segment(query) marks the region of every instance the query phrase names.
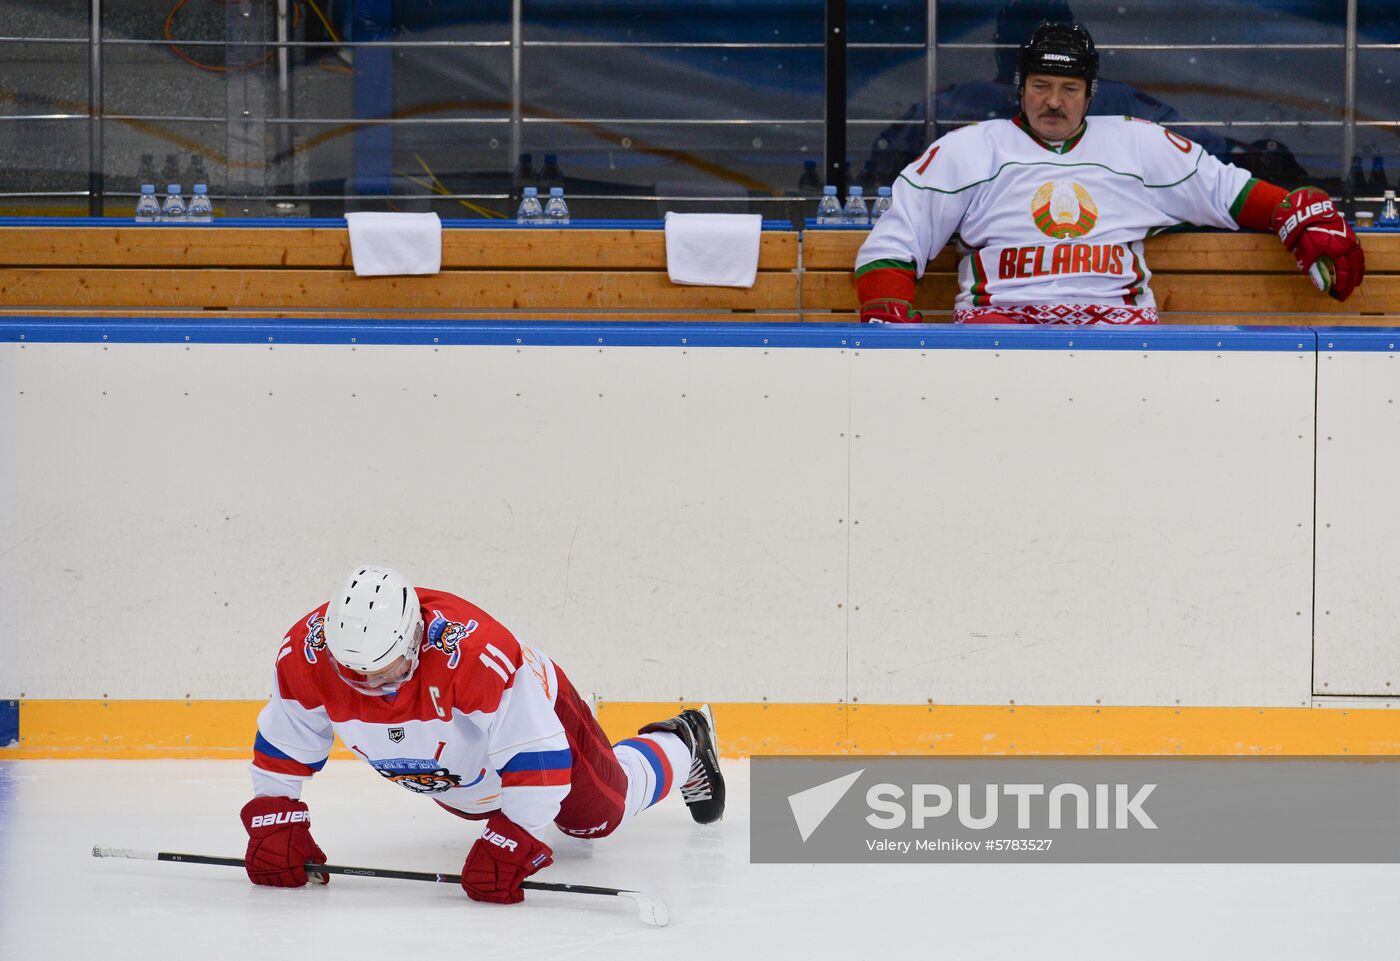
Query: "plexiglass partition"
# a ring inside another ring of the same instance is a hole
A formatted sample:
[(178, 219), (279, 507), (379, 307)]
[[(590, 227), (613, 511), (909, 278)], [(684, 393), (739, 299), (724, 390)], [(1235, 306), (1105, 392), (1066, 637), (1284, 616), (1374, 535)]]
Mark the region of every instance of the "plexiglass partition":
[(0, 0), (0, 213), (129, 215), (141, 183), (206, 181), (222, 217), (325, 216), (351, 209), (435, 210), (445, 217), (498, 219), (512, 216), (523, 186), (564, 186), (575, 218), (652, 218), (667, 210), (753, 211), (800, 220), (827, 182), (885, 185), (929, 140), (959, 125), (1014, 113), (1014, 48), (1039, 19), (1079, 19), (1092, 30), (1102, 55), (1102, 81), (1093, 111), (1131, 114), (1169, 124), (1221, 156), (1285, 186), (1312, 183), (1373, 208), (1400, 171), (1400, 101), (1391, 95), (1400, 72), (1400, 5), (1369, 0), (1222, 0), (1187, 8), (1173, 0), (961, 0), (931, 4), (902, 0), (700, 0), (679, 4), (640, 0), (417, 0)]

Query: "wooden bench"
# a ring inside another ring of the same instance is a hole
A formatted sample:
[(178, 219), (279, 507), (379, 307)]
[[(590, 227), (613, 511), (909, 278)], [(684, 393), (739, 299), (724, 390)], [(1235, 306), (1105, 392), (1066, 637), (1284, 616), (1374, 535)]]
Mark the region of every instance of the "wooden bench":
[[(851, 271), (864, 231), (763, 231), (757, 283), (751, 289), (675, 286), (666, 276), (664, 235), (659, 229), (445, 229), (442, 272), (436, 276), (358, 278), (351, 269), (347, 230), (342, 227), (145, 227), (125, 226), (0, 226), (0, 314), (186, 315), (198, 311), (223, 311), (251, 317), (322, 317), (809, 322), (851, 322), (858, 308)], [(1146, 248), (1153, 286), (1165, 323), (1400, 326), (1400, 233), (1363, 233), (1369, 272), (1364, 286), (1342, 305), (1316, 292), (1272, 235), (1256, 233), (1174, 233), (1151, 239)], [(949, 248), (936, 257), (919, 287), (917, 302), (932, 320), (948, 320), (956, 285), (956, 254)]]
[(179, 227), (91, 226), (0, 227), (0, 311), (8, 313), (169, 314), (216, 310), (251, 316), (338, 316), (622, 320), (797, 321), (799, 235), (793, 231), (763, 231), (757, 280), (749, 289), (673, 285), (667, 276), (664, 236), (661, 230), (525, 229), (444, 229), (441, 274), (428, 276), (358, 278), (353, 272), (346, 227)]
[[(1400, 233), (1376, 231), (1361, 234), (1368, 270), (1366, 281), (1344, 304), (1318, 293), (1273, 235), (1264, 233), (1189, 232), (1164, 234), (1146, 241), (1145, 259), (1153, 274), (1150, 282), (1165, 324), (1235, 324), (1400, 326)], [(808, 230), (803, 237), (802, 317), (808, 321), (852, 321), (859, 307), (850, 272), (865, 232)], [(949, 247), (930, 263), (918, 289), (916, 304), (936, 320), (950, 320), (951, 303), (957, 291), (957, 255)]]

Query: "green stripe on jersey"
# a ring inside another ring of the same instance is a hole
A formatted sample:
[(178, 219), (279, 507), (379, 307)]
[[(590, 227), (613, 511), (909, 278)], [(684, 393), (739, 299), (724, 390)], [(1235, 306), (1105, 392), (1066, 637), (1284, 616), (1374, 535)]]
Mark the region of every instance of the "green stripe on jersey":
[(858, 267), (855, 272), (855, 276), (859, 277), (870, 271), (878, 269), (898, 269), (913, 272), (917, 269), (914, 262), (907, 262), (890, 259), (875, 260), (868, 264)]
[(973, 306), (987, 306), (991, 298), (986, 296), (987, 278), (980, 261), (981, 249), (969, 251), (970, 264), (974, 279), (971, 292), (973, 296)]
[(1082, 121), (1077, 131), (1064, 141), (1058, 145), (1048, 142), (1035, 133), (1028, 121), (1024, 119), (1024, 113), (1012, 118), (1012, 123), (1039, 146), (1048, 151), (1062, 155), (1068, 153), (1083, 139), (1088, 130), (1087, 118)]
[(1229, 211), (1231, 217), (1238, 223), (1238, 219), (1250, 193), (1259, 182), (1257, 178), (1251, 178), (1245, 184), (1230, 206)]

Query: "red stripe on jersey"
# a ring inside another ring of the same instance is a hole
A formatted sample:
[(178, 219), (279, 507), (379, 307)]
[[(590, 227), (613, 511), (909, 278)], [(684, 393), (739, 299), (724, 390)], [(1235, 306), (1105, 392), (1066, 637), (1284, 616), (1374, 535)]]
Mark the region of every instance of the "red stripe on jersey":
[(643, 741), (651, 745), (654, 750), (662, 775), (660, 784), (656, 796), (652, 802), (654, 804), (669, 793), (672, 787), (674, 776), (672, 766), (666, 752), (659, 743), (652, 738), (642, 736), (632, 740)]
[(987, 306), (991, 304), (992, 298), (986, 294), (987, 286), (987, 275), (980, 259), (981, 248), (971, 251), (971, 269), (974, 277), (974, 281), (971, 292), (973, 296), (973, 306)]
[(939, 146), (933, 146), (922, 163), (917, 169), (917, 173), (922, 174), (924, 173), (934, 158), (940, 148)]
[(272, 773), (304, 777), (311, 777), (315, 772), (311, 767), (290, 758), (275, 758), (261, 752), (253, 751), (253, 763), (255, 767)]
[(531, 770), (515, 772), (507, 772), (501, 776), (502, 787), (540, 786), (568, 786), (571, 782), (571, 769), (566, 768), (554, 770)]

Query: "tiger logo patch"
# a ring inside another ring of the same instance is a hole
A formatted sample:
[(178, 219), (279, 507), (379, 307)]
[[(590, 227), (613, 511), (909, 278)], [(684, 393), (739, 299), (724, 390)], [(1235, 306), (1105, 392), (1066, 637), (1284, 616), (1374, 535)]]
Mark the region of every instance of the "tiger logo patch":
[(432, 619), (426, 633), (426, 644), (448, 656), (448, 668), (457, 668), (461, 655), (461, 644), (478, 629), (479, 623), (473, 619), (464, 623), (448, 620), (440, 611), (434, 610)]
[(307, 662), (313, 664), (318, 662), (317, 653), (326, 650), (325, 627), (325, 619), (323, 614), (314, 613), (306, 621), (307, 634), (304, 643), (304, 652)]
[(440, 793), (462, 786), (470, 787), (480, 782), (486, 776), (484, 768), (469, 784), (463, 785), (461, 776), (453, 773), (435, 760), (416, 758), (390, 758), (386, 759), (370, 759), (369, 763), (388, 781), (417, 794), (433, 794)]

